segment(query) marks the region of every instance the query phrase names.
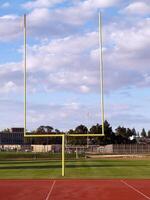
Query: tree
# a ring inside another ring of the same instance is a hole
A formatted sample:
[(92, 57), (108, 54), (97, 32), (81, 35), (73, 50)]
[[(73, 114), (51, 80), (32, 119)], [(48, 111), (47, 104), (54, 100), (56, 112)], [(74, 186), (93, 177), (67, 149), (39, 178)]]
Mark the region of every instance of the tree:
[(94, 125), (90, 128), (89, 133), (94, 134), (102, 134), (102, 126), (98, 124)]
[(141, 134), (142, 137), (146, 137), (146, 132), (144, 128), (143, 127)]
[[(92, 134), (102, 134), (102, 126), (101, 125), (97, 123), (97, 124), (92, 126), (89, 130), (89, 133)], [(87, 142), (94, 145), (95, 143), (95, 145), (100, 143), (100, 141), (99, 137), (94, 137), (96, 136), (92, 137), (89, 137), (88, 139), (89, 141)]]
[(45, 132), (47, 133), (51, 133), (53, 131), (53, 127), (49, 126), (45, 126), (44, 129), (45, 127)]
[[(112, 128), (108, 122), (108, 121), (105, 120), (104, 125), (104, 136), (92, 137), (89, 138), (92, 140), (92, 144), (101, 144), (103, 145), (110, 144), (114, 143), (115, 136), (112, 130)], [(94, 125), (91, 127), (89, 132), (92, 134), (101, 134), (102, 132), (102, 125), (97, 124), (95, 125)]]
[(71, 128), (68, 132), (68, 134), (74, 134), (74, 130), (72, 129)]
[(119, 126), (116, 130), (116, 135), (118, 136), (119, 135), (127, 139), (128, 139), (132, 136), (137, 134), (136, 133), (135, 129), (132, 129), (132, 130), (129, 128), (121, 127)]
[(115, 129), (117, 137), (118, 136), (126, 137), (126, 128), (119, 126), (119, 127)]
[(114, 130), (117, 131), (115, 133), (116, 137), (115, 140), (116, 138), (116, 143), (119, 144), (126, 144), (131, 143), (130, 137), (132, 136), (132, 131), (128, 128), (122, 127), (120, 126)]
[(9, 130), (11, 129), (7, 128), (3, 130), (3, 132), (8, 133), (11, 131)]
[(136, 130), (135, 129), (134, 127), (131, 131), (132, 131), (132, 136), (136, 136), (137, 134)]
[(104, 123), (105, 134), (112, 134), (112, 128), (106, 119)]
[(38, 127), (36, 131), (36, 132), (40, 134), (41, 132), (41, 134), (44, 133), (52, 133), (53, 129), (53, 127), (49, 126), (45, 126), (41, 125), (43, 126)]
[(36, 131), (36, 133), (41, 134), (41, 133), (45, 133), (45, 130), (43, 125), (39, 127), (38, 127)]
[(139, 130), (136, 135), (139, 137), (140, 137), (140, 135)]
[(133, 133), (131, 129), (129, 128), (127, 128), (126, 131), (126, 137), (129, 138), (133, 135)]
[(148, 138), (150, 138), (150, 129), (148, 132)]
[[(76, 136), (78, 137), (70, 137), (67, 139), (67, 143), (69, 144), (78, 145), (85, 145), (87, 142), (86, 137), (82, 137)], [(76, 130), (70, 129), (67, 134), (69, 135), (70, 134), (86, 134), (88, 133), (88, 129), (84, 124), (83, 126), (82, 124), (78, 126), (74, 129)]]
[(56, 129), (55, 130), (56, 135), (57, 134), (61, 133), (60, 130)]
[(107, 145), (105, 144), (111, 144), (115, 143), (115, 135), (113, 131), (112, 132), (112, 127), (110, 125), (107, 120), (105, 120), (104, 125), (104, 135), (105, 133), (104, 137), (101, 137), (100, 140), (102, 143), (103, 144)]
[(77, 126), (75, 130), (75, 133), (78, 134), (87, 134), (88, 130), (88, 128), (84, 125), (80, 124), (82, 125)]
[[(67, 137), (67, 144), (75, 144), (76, 143), (76, 139), (73, 137)], [(70, 134), (74, 134), (74, 130), (72, 129), (71, 129), (67, 132), (68, 136)]]

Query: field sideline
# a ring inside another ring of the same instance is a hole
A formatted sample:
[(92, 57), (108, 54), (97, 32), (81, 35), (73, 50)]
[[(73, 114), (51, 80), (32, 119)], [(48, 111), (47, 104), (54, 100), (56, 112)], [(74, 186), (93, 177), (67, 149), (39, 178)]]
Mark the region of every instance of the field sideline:
[[(90, 159), (86, 160), (80, 159), (78, 160), (66, 161), (66, 173), (65, 178), (86, 179), (150, 179), (150, 159), (143, 160), (132, 159), (134, 160), (128, 159), (106, 159), (92, 160)], [(19, 161), (11, 160), (0, 160), (0, 179), (52, 179), (62, 179), (61, 172), (61, 162), (56, 160), (17, 160)]]

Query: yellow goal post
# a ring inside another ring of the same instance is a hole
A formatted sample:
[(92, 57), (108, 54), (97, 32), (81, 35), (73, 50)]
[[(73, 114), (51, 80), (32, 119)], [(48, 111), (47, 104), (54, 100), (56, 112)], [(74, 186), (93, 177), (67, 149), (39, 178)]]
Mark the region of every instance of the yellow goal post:
[(24, 137), (28, 138), (32, 138), (49, 137), (61, 137), (62, 139), (62, 176), (65, 176), (65, 138), (68, 137), (93, 137), (104, 136), (104, 104), (103, 85), (103, 66), (102, 47), (102, 26), (101, 17), (101, 13), (99, 13), (99, 52), (100, 58), (99, 62), (100, 68), (100, 74), (101, 92), (101, 109), (102, 127), (102, 133), (100, 134), (90, 134), (92, 133), (86, 134), (29, 134), (26, 132), (27, 128), (27, 40), (26, 21), (26, 13), (24, 16)]

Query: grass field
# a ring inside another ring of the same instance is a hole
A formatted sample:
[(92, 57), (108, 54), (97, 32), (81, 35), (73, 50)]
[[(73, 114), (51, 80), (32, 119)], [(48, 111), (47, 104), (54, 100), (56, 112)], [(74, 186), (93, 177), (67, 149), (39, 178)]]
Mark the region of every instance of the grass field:
[[(43, 160), (42, 159), (54, 160), (54, 159), (56, 160), (61, 159), (61, 153), (48, 153), (50, 152), (46, 153), (45, 152), (43, 153), (24, 152), (0, 152), (0, 160), (24, 160), (28, 159), (27, 160), (39, 159)], [(65, 158), (68, 159), (75, 159), (76, 155), (77, 154), (73, 153), (71, 154), (65, 154)], [(84, 155), (83, 154), (79, 154), (79, 157), (84, 157)]]
[[(66, 161), (66, 174), (65, 178), (82, 178), (89, 179), (87, 178), (110, 179), (125, 178), (134, 179), (138, 178), (139, 179), (146, 179), (150, 178), (150, 160), (119, 160), (115, 159), (111, 160), (112, 159), (105, 160), (107, 159), (95, 160), (78, 160)], [(25, 160), (21, 161), (21, 160), (16, 161), (14, 160), (0, 160), (0, 179), (38, 179), (61, 178), (61, 162), (56, 160)]]

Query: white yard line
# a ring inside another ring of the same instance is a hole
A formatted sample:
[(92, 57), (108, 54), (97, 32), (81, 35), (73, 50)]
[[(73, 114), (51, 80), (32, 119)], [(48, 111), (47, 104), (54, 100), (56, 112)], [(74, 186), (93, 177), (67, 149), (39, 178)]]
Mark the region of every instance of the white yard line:
[(48, 200), (49, 199), (52, 192), (55, 184), (56, 182), (56, 180), (54, 180), (50, 189), (45, 200)]
[(141, 192), (137, 189), (129, 184), (122, 180), (119, 180), (128, 187), (135, 191), (147, 199), (150, 200), (150, 197), (149, 197), (143, 193)]

